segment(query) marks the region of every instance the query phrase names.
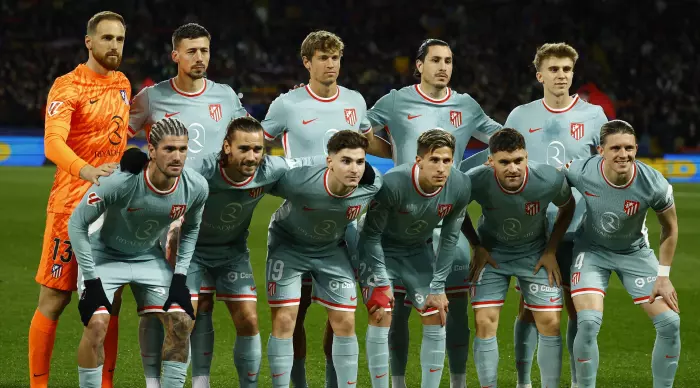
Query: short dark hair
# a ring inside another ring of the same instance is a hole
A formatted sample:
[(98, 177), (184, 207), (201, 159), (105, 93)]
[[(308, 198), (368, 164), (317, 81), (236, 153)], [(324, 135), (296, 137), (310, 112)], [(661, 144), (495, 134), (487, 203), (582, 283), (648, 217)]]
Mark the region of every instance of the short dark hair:
[(504, 151), (505, 152), (514, 152), (514, 151), (526, 148), (524, 136), (513, 128), (502, 128), (502, 129), (493, 134), (489, 140), (489, 150), (492, 155), (498, 152)]
[(328, 155), (334, 154), (344, 149), (355, 149), (360, 148), (366, 151), (369, 145), (368, 139), (354, 130), (342, 130), (332, 135), (327, 144), (327, 149)]
[(617, 119), (608, 122), (602, 125), (600, 131), (600, 139), (601, 145), (604, 145), (606, 140), (607, 136), (617, 134), (630, 134), (634, 136), (636, 142), (636, 133), (632, 126), (628, 122), (621, 120)]
[[(419, 47), (416, 56), (416, 61), (424, 62), (427, 55), (430, 47), (435, 46), (441, 46), (445, 47), (450, 48), (449, 44), (445, 41), (438, 39), (430, 38), (423, 41)], [(417, 68), (414, 71), (414, 76), (420, 79), (421, 75)]]
[[(244, 117), (239, 117), (233, 120), (228, 124), (225, 139), (229, 141), (229, 144), (233, 140), (234, 136), (237, 131), (248, 133), (262, 132), (263, 128), (259, 121), (252, 117), (248, 116), (242, 116)], [(222, 143), (222, 148), (219, 154), (219, 158), (225, 167), (228, 161), (226, 155), (224, 151), (224, 146)]]
[(102, 11), (92, 16), (87, 23), (86, 31), (87, 35), (94, 35), (97, 27), (100, 22), (106, 20), (110, 20), (119, 21), (124, 27), (126, 30), (126, 27), (124, 19), (121, 15), (111, 11)]
[(449, 147), (454, 154), (455, 146), (455, 137), (447, 131), (440, 129), (431, 129), (421, 134), (418, 139), (417, 144), (417, 154), (422, 157), (428, 153), (432, 152), (436, 149), (444, 147)]
[(194, 23), (188, 23), (179, 27), (173, 32), (172, 39), (173, 50), (175, 50), (183, 39), (194, 39), (202, 37), (206, 37), (211, 42), (211, 36), (209, 32), (202, 26), (198, 24)]

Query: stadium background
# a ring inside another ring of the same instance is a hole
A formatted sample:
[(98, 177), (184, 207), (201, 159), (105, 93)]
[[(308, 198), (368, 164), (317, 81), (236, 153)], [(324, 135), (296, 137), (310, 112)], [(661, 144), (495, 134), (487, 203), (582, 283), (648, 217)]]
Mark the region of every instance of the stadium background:
[[(700, 312), (694, 304), (698, 243), (700, 163), (700, 93), (700, 31), (695, 24), (700, 18), (700, 1), (593, 1), (539, 0), (526, 3), (516, 0), (407, 2), (384, 0), (307, 1), (257, 0), (192, 2), (167, 0), (125, 0), (118, 4), (94, 0), (0, 0), (0, 179), (2, 266), (0, 293), (5, 296), (4, 318), (0, 319), (0, 365), (0, 387), (26, 386), (26, 336), (39, 289), (33, 281), (41, 244), (47, 198), (54, 168), (43, 156), (43, 120), (47, 94), (53, 80), (87, 59), (83, 41), (86, 20), (95, 12), (108, 9), (121, 13), (129, 25), (121, 70), (130, 78), (134, 94), (144, 87), (176, 75), (176, 67), (170, 60), (170, 36), (174, 28), (186, 22), (199, 22), (213, 34), (209, 78), (230, 85), (241, 95), (244, 106), (255, 118), (262, 119), (271, 100), (297, 83), (309, 81), (298, 54), (301, 41), (313, 29), (327, 29), (340, 35), (346, 44), (339, 83), (362, 93), (369, 107), (389, 90), (411, 84), (415, 50), (424, 37), (438, 37), (450, 43), (456, 57), (451, 87), (474, 96), (487, 114), (503, 124), (512, 107), (542, 97), (531, 63), (537, 45), (547, 41), (566, 41), (580, 51), (572, 90), (604, 108), (607, 116), (627, 120), (638, 130), (639, 158), (651, 164), (675, 184), (681, 232), (672, 279), (679, 292), (683, 314), (683, 352), (676, 387), (699, 387), (700, 365), (694, 350), (700, 350), (700, 334), (696, 323)], [(631, 303), (616, 279), (608, 296), (605, 323), (601, 335), (601, 386), (632, 387), (650, 385), (650, 357), (654, 328)], [(52, 370), (52, 386), (76, 386), (75, 352), (81, 329), (74, 300), (61, 320)], [(142, 386), (133, 301), (129, 296), (121, 313), (120, 350), (116, 383), (123, 386)], [(220, 305), (215, 316), (217, 332), (216, 354), (212, 374), (215, 387), (235, 377), (231, 357), (233, 333), (228, 315)], [(280, 200), (266, 197), (251, 227), (251, 245), (259, 285), (264, 281), (265, 227)], [(306, 325), (309, 334), (309, 373), (311, 386), (320, 386), (324, 374), (320, 335), (325, 319), (321, 308), (313, 308)], [(511, 317), (515, 314), (513, 303), (506, 304), (499, 334), (501, 355), (500, 376), (503, 384), (513, 384)], [(269, 314), (263, 295), (259, 307), (263, 339), (269, 332)], [(420, 332), (414, 316), (411, 354), (418, 355)], [(649, 223), (652, 246), (658, 247), (658, 224), (652, 215)], [(358, 336), (363, 343), (365, 313), (358, 312)], [(411, 358), (409, 377), (418, 378), (417, 356)], [(391, 165), (390, 161), (372, 158), (372, 163), (384, 171)], [(464, 155), (480, 150), (484, 145), (473, 141)], [(469, 362), (470, 385), (476, 385), (473, 363)], [(264, 361), (261, 386), (270, 385)], [(146, 140), (136, 137), (129, 144), (142, 148)], [(564, 367), (562, 383), (568, 380), (568, 367)], [(361, 356), (361, 377), (367, 364)]]

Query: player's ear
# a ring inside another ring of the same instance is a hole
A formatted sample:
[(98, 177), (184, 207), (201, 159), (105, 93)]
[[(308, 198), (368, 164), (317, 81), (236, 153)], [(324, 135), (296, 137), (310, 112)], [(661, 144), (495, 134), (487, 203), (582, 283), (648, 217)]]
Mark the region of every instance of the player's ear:
[(420, 74), (422, 74), (422, 72), (423, 62), (420, 60), (416, 60), (415, 64), (417, 69)]
[(419, 168), (422, 160), (422, 157), (418, 155), (417, 155), (415, 159), (415, 163), (419, 165)]
[(603, 156), (603, 153), (604, 149), (602, 145), (598, 145), (597, 147), (596, 145), (597, 152), (598, 150), (599, 155)]
[(179, 59), (179, 57), (178, 53), (174, 48), (171, 53), (171, 58), (173, 62), (178, 63)]
[(88, 50), (91, 50), (92, 48), (92, 40), (90, 36), (89, 35), (85, 35), (85, 40), (84, 38), (85, 45)]
[(541, 72), (539, 71), (537, 71), (536, 74), (536, 78), (539, 83), (543, 84), (543, 76)]
[(327, 155), (326, 160), (327, 167), (330, 169), (332, 166), (332, 159), (330, 155)]
[(492, 156), (492, 155), (489, 154), (488, 157), (487, 164), (492, 167), (494, 167), (494, 160)]

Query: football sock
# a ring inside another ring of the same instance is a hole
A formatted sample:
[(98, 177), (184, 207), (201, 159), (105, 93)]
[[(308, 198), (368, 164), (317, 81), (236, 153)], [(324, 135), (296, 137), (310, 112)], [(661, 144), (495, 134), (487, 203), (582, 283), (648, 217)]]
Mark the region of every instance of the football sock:
[(517, 378), (517, 382), (521, 384), (531, 384), (531, 372), (534, 355), (538, 340), (538, 334), (536, 324), (532, 322), (521, 321), (517, 316), (514, 327), (514, 344)]
[(192, 388), (209, 388), (210, 386), (210, 376), (192, 376)]
[(659, 388), (672, 387), (679, 360), (681, 347), (680, 336), (680, 317), (675, 311), (668, 311), (655, 316), (652, 320), (657, 332), (656, 338), (652, 355), (653, 388)]
[[(190, 338), (191, 340), (192, 374), (193, 378), (197, 376), (210, 376), (210, 370), (212, 361), (214, 346), (214, 331), (211, 312), (197, 312), (195, 325)], [(209, 387), (208, 384), (202, 388)], [(192, 387), (199, 388), (201, 387)]]
[(262, 351), (260, 335), (257, 334), (253, 336), (237, 336), (234, 347), (234, 364), (237, 370), (239, 378), (239, 386), (242, 388), (250, 388), (257, 387), (262, 355)]
[(161, 322), (156, 316), (142, 316), (139, 323), (139, 342), (143, 368), (146, 380), (153, 379), (160, 380), (161, 374), (161, 358), (164, 336), (164, 330)]
[(58, 321), (52, 321), (46, 317), (37, 309), (35, 312), (30, 325), (29, 336), (29, 363), (30, 387), (48, 387), (51, 357), (54, 346), (57, 325)]
[(293, 342), (293, 338), (281, 339), (270, 335), (267, 347), (269, 365), (272, 378), (273, 387), (288, 387), (290, 382), (290, 376), (293, 363), (294, 353)]
[(338, 385), (344, 386), (356, 384), (357, 380), (358, 366), (359, 347), (356, 335), (350, 336), (337, 336), (333, 335), (332, 353), (333, 363), (337, 376)]
[(378, 327), (369, 325), (366, 334), (366, 353), (371, 382), (373, 388), (389, 388), (389, 354), (388, 343), (389, 327)]
[(537, 359), (540, 370), (541, 380), (542, 386), (549, 387), (559, 387), (562, 365), (562, 340), (561, 335), (553, 336), (546, 336), (540, 334), (538, 344)]
[(490, 386), (497, 387), (497, 376), (499, 356), (498, 349), (497, 339), (494, 335), (494, 337), (483, 339), (476, 337), (473, 344), (474, 360), (476, 366), (478, 379), (481, 386), (484, 387)]
[(590, 388), (595, 387), (596, 377), (599, 361), (599, 351), (597, 342), (597, 338), (602, 322), (602, 313), (594, 310), (582, 310), (577, 313), (578, 329), (574, 344), (574, 353), (577, 364), (576, 368), (577, 376), (577, 382), (580, 388)]
[(102, 365), (95, 368), (86, 368), (78, 367), (79, 377), (79, 388), (100, 388), (102, 379)]
[(187, 371), (188, 363), (186, 363), (175, 361), (163, 361), (163, 370), (161, 386), (164, 388), (181, 388), (184, 386), (187, 375)]
[(413, 306), (404, 306), (405, 293), (395, 293), (395, 303), (392, 312), (392, 318), (391, 327), (389, 333), (389, 348), (391, 376), (405, 376), (405, 372), (408, 359), (409, 331), (409, 317)]
[[(459, 381), (460, 377), (464, 382), (467, 369), (469, 350), (470, 332), (468, 320), (468, 301), (466, 297), (449, 298), (449, 310), (447, 315), (446, 330), (447, 345), (446, 349), (451, 376), (455, 376), (455, 379), (450, 379)], [(460, 388), (461, 384), (456, 386), (452, 383), (453, 388)]]
[(292, 385), (296, 388), (308, 388), (306, 381), (305, 358), (295, 358), (293, 362), (292, 372), (291, 379)]
[(326, 355), (325, 364), (325, 388), (336, 388), (338, 387), (336, 371), (335, 370), (332, 358), (328, 358)]
[(420, 356), (420, 360), (422, 372), (422, 378), (421, 387), (426, 388), (439, 388), (445, 357), (446, 328), (439, 325), (423, 325), (423, 332)]
[(572, 385), (577, 383), (576, 376), (576, 361), (574, 355), (574, 343), (578, 327), (577, 324), (577, 320), (569, 317), (567, 325), (567, 334), (566, 332), (567, 347), (569, 354), (569, 360), (571, 375)]
[(391, 376), (391, 380), (392, 382), (391, 387), (394, 388), (406, 388), (405, 377), (406, 376)]
[(113, 388), (113, 379), (116, 366), (116, 361), (118, 350), (118, 316), (112, 315), (110, 319), (104, 343), (104, 350), (105, 356), (102, 375), (102, 388)]

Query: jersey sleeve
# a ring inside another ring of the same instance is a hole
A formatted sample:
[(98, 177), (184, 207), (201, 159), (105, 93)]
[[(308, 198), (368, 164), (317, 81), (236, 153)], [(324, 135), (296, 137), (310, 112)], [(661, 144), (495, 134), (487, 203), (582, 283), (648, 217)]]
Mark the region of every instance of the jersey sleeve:
[(486, 149), (472, 155), (466, 159), (462, 161), (459, 166), (460, 171), (466, 172), (476, 167), (483, 165), (487, 162), (489, 153), (489, 148)]
[(57, 79), (54, 83), (48, 95), (45, 119), (45, 133), (44, 140), (45, 156), (61, 169), (71, 174), (72, 176), (79, 177), (80, 170), (88, 163), (82, 159), (67, 145), (66, 141), (71, 129), (71, 122), (74, 111), (79, 107), (79, 93), (78, 86), (74, 85), (70, 76), (64, 76)]
[(365, 134), (369, 133), (372, 129), (372, 125), (367, 116), (367, 108), (365, 99), (358, 93), (359, 98), (361, 102), (360, 103), (361, 108), (362, 108), (360, 120), (360, 131)]
[(476, 130), (472, 136), (477, 139), (487, 144), (489, 137), (502, 128), (502, 125), (492, 119), (487, 115), (485, 113), (479, 104), (470, 96), (466, 95), (468, 99), (468, 107), (474, 111), (474, 126)]
[(200, 185), (200, 191), (185, 215), (185, 219), (182, 225), (181, 232), (181, 239), (177, 254), (175, 269), (175, 274), (182, 274), (186, 275), (194, 252), (202, 218), (205, 203), (208, 197), (209, 191), (208, 186), (206, 181), (200, 177), (198, 180), (202, 181)]
[(310, 166), (321, 165), (325, 163), (326, 158), (323, 154), (311, 157), (289, 158), (278, 156), (266, 156), (264, 171), (266, 184), (275, 183), (288, 171), (292, 169), (304, 166)]
[(283, 95), (281, 95), (272, 102), (264, 119), (261, 123), (264, 131), (264, 135), (267, 140), (273, 140), (283, 133), (287, 125), (286, 111)]
[(396, 91), (392, 90), (391, 92), (381, 97), (367, 113), (367, 118), (373, 127), (379, 126), (382, 127), (388, 125), (391, 113), (394, 109), (396, 95)]
[(241, 117), (249, 116), (240, 99), (237, 94), (233, 89), (229, 87), (231, 94), (231, 98), (233, 109), (232, 120)]
[(149, 91), (152, 87), (145, 87), (132, 99), (129, 115), (129, 124), (128, 128), (129, 136), (132, 137), (142, 130), (148, 124), (147, 122), (150, 115), (150, 106)]
[(608, 122), (607, 118), (602, 108), (602, 107), (597, 106), (598, 114), (594, 120), (594, 128), (593, 142), (596, 146), (600, 146), (600, 130), (603, 125)]
[(518, 112), (520, 108), (521, 107), (517, 107), (511, 111), (507, 118), (505, 123), (502, 127), (517, 129), (516, 125)]
[(573, 160), (565, 164), (562, 168), (565, 176), (570, 187), (574, 187), (581, 191), (583, 190), (580, 186), (580, 180), (582, 173), (583, 168), (585, 164), (590, 158), (588, 159), (579, 159)]
[(110, 206), (118, 203), (123, 195), (128, 194), (128, 186), (130, 177), (134, 177), (134, 175), (114, 171), (112, 175), (102, 178), (99, 186), (95, 185), (91, 186), (73, 212), (69, 220), (68, 229), (69, 238), (81, 272), (85, 280), (90, 280), (97, 277), (88, 234), (89, 225), (96, 221)]
[(384, 185), (377, 193), (370, 203), (359, 240), (359, 253), (361, 262), (365, 263), (366, 267), (370, 269), (374, 276), (375, 282), (374, 286), (385, 286), (389, 285), (389, 281), (385, 264), (385, 259), (381, 242), (382, 238), (382, 234), (386, 227), (390, 213), (393, 208), (396, 201), (394, 193), (389, 185)]
[(675, 203), (674, 198), (672, 185), (670, 185), (666, 179), (658, 172), (654, 171), (653, 179), (651, 179), (654, 195), (650, 203), (651, 208), (658, 213), (662, 213), (672, 207)]
[(433, 277), (430, 284), (430, 294), (445, 294), (445, 284), (447, 277), (451, 271), (452, 266), (456, 253), (456, 247), (461, 227), (465, 217), (466, 208), (470, 200), (471, 184), (468, 175), (461, 175), (462, 181), (461, 185), (463, 188), (460, 197), (455, 203), (455, 208), (444, 218), (440, 236), (440, 240), (437, 252), (435, 264), (433, 270)]
[(552, 201), (553, 204), (559, 207), (565, 206), (571, 200), (573, 200), (572, 193), (571, 189), (563, 172), (556, 170), (554, 171), (555, 177), (555, 184), (551, 186), (557, 190), (554, 197)]

